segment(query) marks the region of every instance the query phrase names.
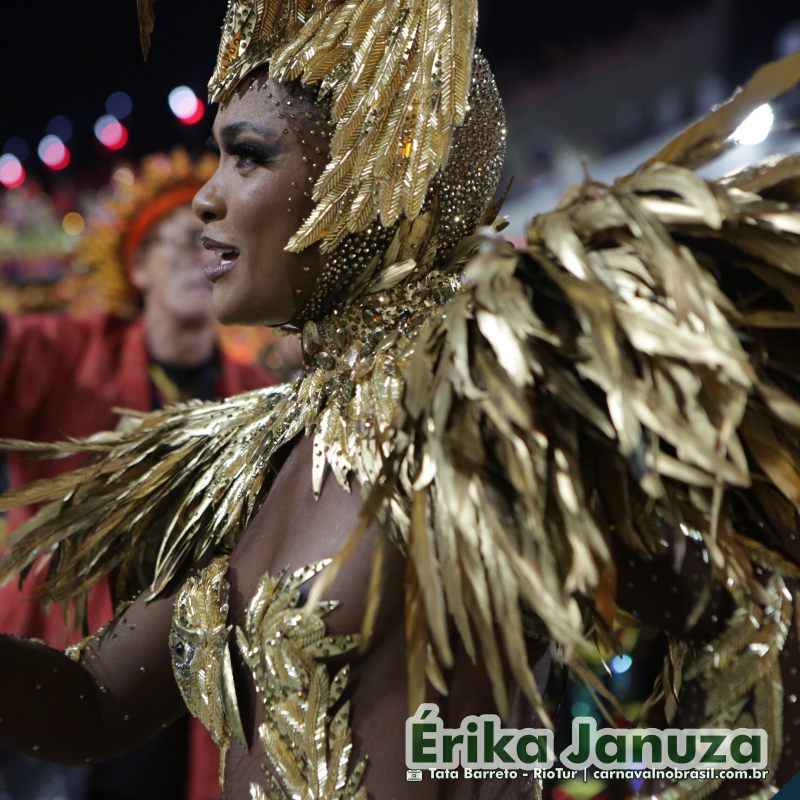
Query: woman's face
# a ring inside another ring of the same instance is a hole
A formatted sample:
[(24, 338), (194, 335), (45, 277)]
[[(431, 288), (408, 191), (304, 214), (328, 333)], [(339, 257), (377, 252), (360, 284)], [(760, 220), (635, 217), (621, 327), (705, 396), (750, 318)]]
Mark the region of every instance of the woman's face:
[(312, 209), (311, 188), (328, 160), (327, 143), (320, 130), (323, 115), (305, 100), (292, 97), (282, 85), (255, 79), (218, 110), (212, 134), (220, 150), (220, 161), (216, 172), (195, 197), (192, 209), (204, 224), (202, 243), (215, 257), (203, 269), (213, 285), (213, 309), (221, 323), (280, 325), (295, 320), (311, 294), (323, 263), (316, 244), (297, 255), (283, 249)]

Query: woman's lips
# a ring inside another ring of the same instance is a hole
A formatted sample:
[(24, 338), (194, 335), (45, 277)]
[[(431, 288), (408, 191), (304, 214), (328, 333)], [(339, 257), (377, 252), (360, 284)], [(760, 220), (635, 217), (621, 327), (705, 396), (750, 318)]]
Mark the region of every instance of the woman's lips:
[(231, 257), (221, 256), (212, 263), (204, 265), (203, 271), (207, 279), (213, 283), (228, 272), (233, 269), (238, 259), (238, 254)]
[(226, 243), (215, 240), (209, 237), (203, 236), (201, 240), (202, 245), (207, 249), (217, 254), (217, 259), (213, 262), (204, 266), (203, 271), (207, 279), (213, 283), (226, 274), (235, 266), (239, 256), (239, 251), (234, 247)]

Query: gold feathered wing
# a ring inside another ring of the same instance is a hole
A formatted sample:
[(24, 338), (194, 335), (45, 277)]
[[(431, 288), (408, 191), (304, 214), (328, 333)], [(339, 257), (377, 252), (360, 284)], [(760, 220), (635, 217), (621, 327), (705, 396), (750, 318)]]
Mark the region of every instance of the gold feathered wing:
[[(750, 638), (739, 636), (741, 652), (757, 641), (777, 655), (785, 638), (790, 603), (783, 578), (799, 575), (800, 553), (793, 544), (800, 491), (800, 373), (790, 338), (800, 325), (800, 175), (796, 155), (772, 159), (713, 183), (680, 166), (655, 160), (609, 187), (588, 183), (572, 191), (557, 210), (531, 221), (525, 249), (517, 250), (498, 238), (487, 238), (465, 269), (464, 288), (421, 329), (402, 374), (403, 396), (381, 476), (367, 496), (364, 530), (372, 513), (387, 510), (409, 555), (406, 605), (412, 709), (423, 700), (425, 677), (441, 685), (442, 668), (452, 665), (451, 621), (468, 651), (485, 660), (499, 709), (507, 709), (504, 669), (508, 666), (540, 711), (544, 711), (527, 662), (525, 642), (530, 616), (540, 620), (566, 661), (582, 671), (575, 652), (586, 641), (587, 617), (599, 633), (613, 620), (616, 573), (610, 545), (615, 537), (645, 554), (659, 554), (685, 536), (700, 536), (718, 584), (733, 580), (735, 600), (751, 623)], [(693, 164), (725, 148), (735, 125), (771, 90), (781, 92), (798, 79), (800, 56), (767, 66), (756, 77), (758, 92), (749, 87), (700, 131), (696, 125), (664, 151)], [(763, 657), (737, 690), (751, 688), (776, 662)], [(765, 523), (756, 533), (736, 503), (743, 497), (754, 517)], [(766, 568), (776, 579), (767, 589), (755, 575)], [(395, 513), (397, 487), (403, 487), (402, 513)], [(323, 579), (313, 590), (313, 602), (329, 582)]]
[(290, 384), (247, 393), (215, 404), (193, 402), (143, 416), (127, 418), (121, 429), (74, 442), (52, 445), (5, 441), (4, 446), (49, 457), (85, 452), (91, 457), (85, 466), (54, 479), (40, 481), (0, 497), (0, 509), (54, 500), (13, 534), (13, 552), (0, 563), (0, 584), (29, 567), (37, 557), (57, 553), (50, 561), (50, 579), (43, 585), (41, 598), (45, 603), (77, 600), (76, 624), (84, 624), (84, 601), (89, 588), (106, 576), (113, 575), (112, 595), (126, 601), (150, 586), (154, 595), (162, 591), (182, 569), (220, 548), (229, 549), (258, 507), (271, 478), (270, 460), (277, 448), (306, 429), (310, 405), (287, 400), (298, 400), (297, 385)]
[(154, 29), (155, 21), (155, 0), (137, 0), (137, 13), (140, 37), (140, 45), (144, 59), (146, 60), (149, 54), (152, 33)]

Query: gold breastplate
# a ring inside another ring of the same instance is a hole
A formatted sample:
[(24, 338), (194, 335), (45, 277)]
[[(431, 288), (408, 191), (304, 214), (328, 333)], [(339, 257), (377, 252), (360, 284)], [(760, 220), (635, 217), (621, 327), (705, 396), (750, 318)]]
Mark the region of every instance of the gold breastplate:
[(228, 558), (220, 557), (186, 581), (176, 600), (170, 642), (175, 678), (188, 708), (207, 728), (221, 749), (220, 780), (224, 780), (224, 762), (232, 736), (246, 746), (233, 676), (231, 646), (237, 646), (252, 674), (259, 702), (263, 705), (264, 721), (258, 728), (258, 742), (264, 753), (264, 782), (250, 785), (251, 800), (300, 797), (306, 800), (367, 800), (361, 780), (367, 763), (363, 760), (350, 769), (352, 739), (349, 724), (349, 701), (341, 702), (348, 680), (349, 667), (345, 666), (332, 676), (322, 659), (345, 654), (357, 646), (358, 636), (328, 636), (323, 617), (336, 607), (336, 602), (323, 602), (310, 609), (299, 609), (300, 587), (326, 565), (324, 561), (275, 577), (263, 576), (246, 612), (244, 627), (234, 629), (228, 622)]

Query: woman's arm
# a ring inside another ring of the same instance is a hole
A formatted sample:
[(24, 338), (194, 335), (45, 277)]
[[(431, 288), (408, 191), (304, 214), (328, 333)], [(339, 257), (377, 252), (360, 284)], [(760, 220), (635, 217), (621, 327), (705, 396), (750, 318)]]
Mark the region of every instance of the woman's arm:
[(105, 760), (129, 749), (149, 738), (183, 714), (185, 708), (173, 678), (168, 643), (174, 598), (165, 596), (148, 604), (142, 596), (102, 632), (87, 642), (78, 661), (41, 643), (0, 635), (0, 660), (3, 670), (0, 686), (0, 745), (52, 761), (74, 764)]

